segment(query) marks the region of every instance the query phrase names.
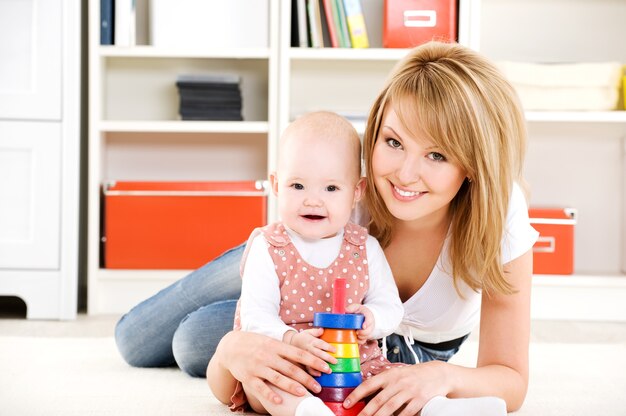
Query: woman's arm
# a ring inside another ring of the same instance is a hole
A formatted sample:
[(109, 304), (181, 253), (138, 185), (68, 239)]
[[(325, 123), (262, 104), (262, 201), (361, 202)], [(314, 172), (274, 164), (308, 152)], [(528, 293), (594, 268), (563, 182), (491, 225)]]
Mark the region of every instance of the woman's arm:
[(502, 398), (506, 401), (508, 410), (513, 411), (520, 408), (526, 395), (528, 384), (528, 359), (530, 324), (530, 299), (532, 280), (532, 250), (506, 264), (504, 270), (507, 278), (517, 292), (511, 295), (494, 294), (490, 296), (483, 294), (481, 316), (477, 369), (470, 373), (472, 387), (462, 382), (453, 386), (453, 396), (460, 397), (493, 395)]
[(528, 353), (530, 322), (530, 299), (532, 268), (532, 251), (528, 252), (506, 264), (504, 268), (507, 278), (517, 292), (511, 295), (483, 295), (480, 330), (478, 360), (476, 368), (468, 368), (437, 361), (388, 370), (366, 381), (348, 396), (345, 403), (346, 407), (380, 390), (360, 415), (388, 415), (405, 406), (399, 415), (404, 416), (415, 415), (433, 396), (466, 397), (496, 396), (506, 400), (508, 412), (517, 410), (522, 404), (526, 394), (528, 383)]
[(258, 395), (278, 404), (282, 401), (279, 395), (272, 391), (268, 386), (268, 383), (297, 396), (303, 396), (306, 392), (303, 386), (314, 392), (319, 392), (322, 387), (300, 366), (308, 366), (322, 372), (327, 372), (329, 368), (326, 362), (310, 353), (296, 347), (263, 335), (239, 331), (232, 331), (224, 336), (220, 342), (207, 368), (207, 381), (216, 398), (224, 403), (229, 404), (238, 380), (244, 383)]

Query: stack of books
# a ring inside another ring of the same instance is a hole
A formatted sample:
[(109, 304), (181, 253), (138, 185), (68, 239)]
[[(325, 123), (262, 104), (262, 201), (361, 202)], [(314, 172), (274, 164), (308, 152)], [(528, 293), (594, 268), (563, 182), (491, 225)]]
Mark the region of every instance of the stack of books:
[(322, 47), (345, 48), (369, 48), (369, 40), (362, 9), (361, 0), (292, 0), (291, 31), (291, 46), (305, 48), (309, 47), (318, 48)]
[(242, 121), (242, 100), (240, 87), (241, 77), (234, 75), (194, 75), (179, 75), (176, 82), (180, 98), (179, 114), (183, 120), (211, 120), (234, 121)]

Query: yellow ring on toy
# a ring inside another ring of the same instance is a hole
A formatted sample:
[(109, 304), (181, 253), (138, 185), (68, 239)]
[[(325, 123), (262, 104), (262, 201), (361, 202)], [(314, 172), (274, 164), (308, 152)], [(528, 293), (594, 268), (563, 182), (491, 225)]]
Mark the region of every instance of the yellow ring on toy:
[(358, 344), (354, 343), (347, 344), (343, 343), (329, 343), (336, 348), (336, 352), (330, 354), (337, 358), (355, 358), (360, 357)]

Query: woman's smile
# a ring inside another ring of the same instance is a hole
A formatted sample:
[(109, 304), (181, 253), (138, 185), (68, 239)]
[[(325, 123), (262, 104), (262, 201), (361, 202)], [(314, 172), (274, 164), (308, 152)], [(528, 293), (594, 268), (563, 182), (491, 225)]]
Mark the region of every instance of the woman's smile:
[(417, 199), (426, 193), (425, 192), (413, 191), (406, 189), (400, 188), (399, 186), (392, 184), (392, 188), (393, 194), (395, 198), (401, 201), (412, 201)]

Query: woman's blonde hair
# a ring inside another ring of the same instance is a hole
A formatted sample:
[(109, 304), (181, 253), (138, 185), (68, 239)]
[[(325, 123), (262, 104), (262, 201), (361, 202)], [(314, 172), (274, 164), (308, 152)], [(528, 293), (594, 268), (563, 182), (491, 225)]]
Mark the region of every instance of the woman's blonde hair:
[(513, 289), (504, 276), (501, 258), (501, 244), (505, 229), (509, 200), (514, 182), (523, 183), (522, 173), (526, 142), (526, 131), (524, 114), (515, 91), (494, 65), (482, 56), (468, 48), (452, 43), (429, 42), (412, 50), (395, 68), (370, 112), (364, 138), (364, 154), (368, 187), (365, 202), (371, 215), (370, 231), (385, 248), (393, 237), (393, 218), (375, 187), (372, 166), (373, 149), (379, 134), (385, 110), (392, 105), (406, 129), (425, 136), (439, 147), (449, 160), (464, 169), (468, 177), (452, 201), (450, 207), (450, 258), (456, 287), (459, 278), (475, 290), (495, 291), (499, 293), (512, 293)]

